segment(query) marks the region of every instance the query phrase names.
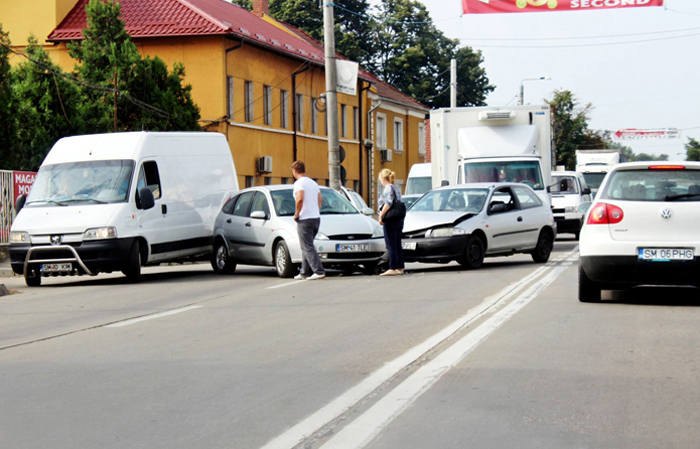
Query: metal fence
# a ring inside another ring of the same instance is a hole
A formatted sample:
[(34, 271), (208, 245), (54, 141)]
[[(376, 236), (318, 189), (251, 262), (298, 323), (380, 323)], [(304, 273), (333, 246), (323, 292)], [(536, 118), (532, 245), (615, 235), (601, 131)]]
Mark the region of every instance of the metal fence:
[(13, 172), (11, 171), (0, 170), (0, 243), (8, 243), (9, 239), (9, 234), (14, 214), (14, 195)]

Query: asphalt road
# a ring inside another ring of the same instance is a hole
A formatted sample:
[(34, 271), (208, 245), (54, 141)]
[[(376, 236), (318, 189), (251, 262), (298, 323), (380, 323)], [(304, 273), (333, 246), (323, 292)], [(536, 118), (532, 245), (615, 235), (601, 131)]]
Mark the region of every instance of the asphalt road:
[(4, 278), (0, 281), (17, 293), (0, 298), (0, 448), (327, 448), (687, 448), (700, 446), (698, 368), (700, 361), (700, 300), (695, 290), (641, 289), (609, 296), (602, 304), (580, 304), (576, 297), (576, 242), (560, 241), (548, 265), (536, 265), (526, 255), (488, 260), (482, 270), (466, 271), (454, 263), (446, 266), (410, 265), (407, 276), (387, 278), (334, 274), (324, 281), (294, 282), (277, 278), (271, 269), (244, 266), (233, 276), (216, 276), (207, 265), (149, 268), (138, 286), (126, 284), (120, 275), (50, 279), (38, 288), (25, 288), (21, 278)]

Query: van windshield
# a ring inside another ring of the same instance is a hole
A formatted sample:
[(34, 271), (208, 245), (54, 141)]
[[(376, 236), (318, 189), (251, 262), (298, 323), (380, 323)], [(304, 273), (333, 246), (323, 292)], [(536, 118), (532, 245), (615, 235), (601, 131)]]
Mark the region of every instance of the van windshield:
[(498, 182), (518, 182), (523, 183), (536, 190), (544, 190), (539, 162), (534, 161), (495, 161), (491, 162), (464, 163), (465, 183)]
[(578, 188), (576, 178), (572, 176), (552, 176), (553, 183), (551, 189), (551, 193), (564, 194), (578, 194)]
[(95, 204), (118, 203), (127, 201), (135, 161), (127, 160), (110, 160), (108, 161), (99, 161), (79, 162), (42, 166), (39, 171), (26, 203), (29, 206), (64, 206), (91, 203)]
[(405, 195), (421, 195), (427, 192), (432, 189), (432, 177), (430, 176), (428, 177), (409, 177), (406, 188)]

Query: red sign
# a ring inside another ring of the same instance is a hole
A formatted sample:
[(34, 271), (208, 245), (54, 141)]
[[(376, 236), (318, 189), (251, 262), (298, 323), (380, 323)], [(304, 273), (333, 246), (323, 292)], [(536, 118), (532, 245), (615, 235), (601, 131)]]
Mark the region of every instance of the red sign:
[(613, 134), (615, 139), (622, 140), (645, 139), (676, 139), (680, 138), (680, 131), (676, 128), (662, 128), (660, 129), (627, 129), (619, 130)]
[(531, 12), (564, 11), (607, 10), (607, 9), (640, 7), (663, 6), (665, 0), (462, 0), (464, 14)]
[(36, 176), (36, 172), (27, 172), (13, 171), (14, 197), (15, 202), (20, 195), (28, 195), (31, 188), (34, 182)]

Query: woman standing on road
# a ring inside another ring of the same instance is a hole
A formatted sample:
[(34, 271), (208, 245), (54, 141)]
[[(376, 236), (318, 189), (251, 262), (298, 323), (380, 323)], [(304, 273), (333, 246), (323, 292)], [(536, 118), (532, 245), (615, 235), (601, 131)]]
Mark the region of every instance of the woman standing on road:
[(395, 203), (402, 203), (402, 196), (399, 188), (394, 185), (395, 177), (395, 172), (385, 168), (379, 172), (379, 180), (384, 187), (383, 191), (379, 200), (379, 223), (383, 225), (384, 233), (384, 237), (389, 258), (389, 270), (381, 274), (381, 276), (395, 276), (404, 274), (404, 260), (401, 240), (404, 222), (404, 218), (384, 220), (385, 216)]

